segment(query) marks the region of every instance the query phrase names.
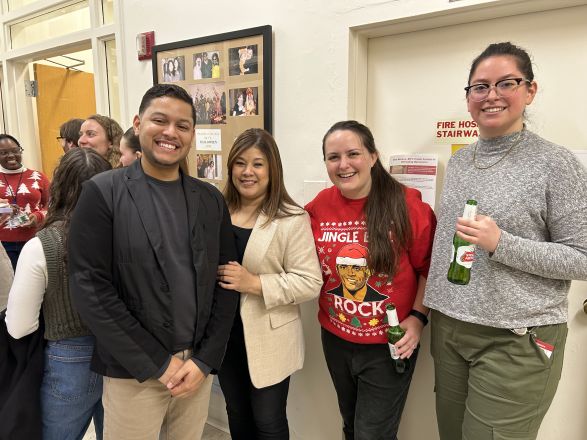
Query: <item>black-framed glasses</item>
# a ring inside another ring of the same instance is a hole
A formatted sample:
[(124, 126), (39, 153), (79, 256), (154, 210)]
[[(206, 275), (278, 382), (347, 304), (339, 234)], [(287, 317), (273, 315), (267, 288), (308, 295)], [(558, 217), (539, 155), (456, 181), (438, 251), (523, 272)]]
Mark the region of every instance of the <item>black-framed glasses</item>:
[(464, 89), (471, 100), (477, 102), (481, 102), (487, 98), (492, 88), (495, 88), (496, 92), (499, 97), (506, 98), (511, 97), (522, 83), (526, 83), (531, 85), (531, 81), (524, 78), (507, 78), (496, 82), (494, 85), (483, 83), (475, 84), (465, 87)]
[(18, 156), (16, 155), (21, 155), (24, 150), (23, 148), (17, 148), (19, 149), (1, 150), (0, 151), (0, 157), (7, 157), (12, 154), (13, 155)]
[(56, 140), (59, 141), (63, 139), (65, 139), (65, 137), (58, 136), (57, 135)]

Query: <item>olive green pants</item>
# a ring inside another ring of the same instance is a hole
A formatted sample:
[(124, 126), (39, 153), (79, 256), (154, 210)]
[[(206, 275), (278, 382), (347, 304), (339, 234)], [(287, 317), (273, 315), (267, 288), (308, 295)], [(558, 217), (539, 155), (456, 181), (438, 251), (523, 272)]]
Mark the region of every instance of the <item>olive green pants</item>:
[[(566, 323), (535, 327), (530, 335), (518, 336), (509, 330), (468, 323), (451, 318), (437, 311), (432, 311), (431, 350), (435, 365), (436, 408), (440, 440), (536, 440), (539, 427), (554, 397), (561, 374), (567, 331)], [(540, 346), (540, 340), (554, 347), (550, 358)]]

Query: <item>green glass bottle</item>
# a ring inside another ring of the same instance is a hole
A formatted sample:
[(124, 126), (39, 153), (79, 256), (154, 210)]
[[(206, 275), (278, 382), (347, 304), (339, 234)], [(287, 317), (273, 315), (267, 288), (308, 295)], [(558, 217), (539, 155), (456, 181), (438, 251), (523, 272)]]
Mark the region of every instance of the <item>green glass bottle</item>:
[[(468, 284), (470, 280), (471, 270), (475, 254), (475, 245), (472, 244), (461, 238), (455, 233), (453, 237), (453, 249), (451, 262), (447, 276), (448, 281), (455, 284), (462, 285)], [(469, 219), (475, 219), (477, 212), (477, 202), (471, 199), (466, 202), (464, 210), (463, 217)]]
[(408, 367), (408, 359), (400, 359), (396, 349), (395, 344), (405, 335), (405, 331), (400, 326), (395, 304), (390, 303), (386, 305), (386, 312), (389, 326), (386, 330), (386, 332), (390, 353), (393, 360), (396, 372), (400, 374), (405, 372)]

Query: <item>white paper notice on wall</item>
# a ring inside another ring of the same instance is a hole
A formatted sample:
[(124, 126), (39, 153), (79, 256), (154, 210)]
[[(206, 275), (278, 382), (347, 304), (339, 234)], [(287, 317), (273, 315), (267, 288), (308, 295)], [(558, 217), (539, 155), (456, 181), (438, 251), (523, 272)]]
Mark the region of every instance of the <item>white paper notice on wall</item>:
[(221, 129), (196, 129), (195, 137), (196, 141), (196, 149), (198, 150), (221, 151)]
[(421, 191), (423, 201), (428, 203), (434, 210), (436, 194), (436, 185), (438, 165), (438, 158), (437, 154), (417, 153), (410, 154), (399, 154), (390, 156), (389, 172), (395, 179), (407, 186)]
[(585, 150), (573, 150), (572, 152), (577, 156), (579, 160), (587, 170), (587, 149), (583, 149)]

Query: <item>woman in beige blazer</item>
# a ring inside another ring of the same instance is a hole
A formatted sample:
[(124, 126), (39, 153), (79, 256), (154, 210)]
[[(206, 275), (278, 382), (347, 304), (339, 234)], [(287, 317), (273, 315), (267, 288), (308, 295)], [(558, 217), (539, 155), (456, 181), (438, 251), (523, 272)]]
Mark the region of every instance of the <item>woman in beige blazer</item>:
[(220, 384), (226, 399), (230, 430), (233, 439), (289, 439), (289, 432), (286, 414), (286, 405), (290, 375), (302, 367), (304, 358), (304, 343), (299, 304), (317, 297), (322, 283), (321, 275), (308, 216), (291, 198), (284, 187), (282, 167), (277, 145), (269, 133), (260, 129), (249, 129), (242, 133), (235, 141), (228, 158), (228, 180), (224, 193), (230, 212), (240, 261), (219, 266), (218, 276), (221, 287), (241, 292), (240, 310), (235, 319), (225, 358), (219, 374)]

